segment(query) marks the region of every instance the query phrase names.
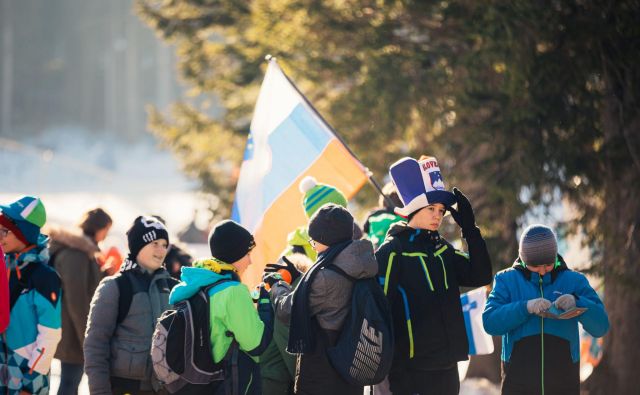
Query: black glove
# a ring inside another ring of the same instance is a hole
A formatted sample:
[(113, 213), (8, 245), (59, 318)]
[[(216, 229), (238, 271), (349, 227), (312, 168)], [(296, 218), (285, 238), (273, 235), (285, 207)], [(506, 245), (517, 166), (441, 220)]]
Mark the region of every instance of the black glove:
[(475, 222), (475, 216), (471, 205), (468, 199), (461, 191), (454, 187), (453, 192), (456, 198), (457, 204), (457, 210), (450, 208), (451, 215), (462, 230), (463, 237), (477, 229)]
[(289, 272), (291, 279), (291, 285), (301, 276), (301, 273), (294, 265), (286, 256), (282, 256), (281, 259), (285, 264), (273, 263), (266, 265), (265, 272), (266, 273), (278, 272), (278, 271), (283, 269)]
[(276, 272), (269, 272), (264, 274), (262, 279), (263, 283), (268, 284), (269, 287), (271, 287), (276, 283), (281, 280), (282, 280), (282, 277), (280, 273)]

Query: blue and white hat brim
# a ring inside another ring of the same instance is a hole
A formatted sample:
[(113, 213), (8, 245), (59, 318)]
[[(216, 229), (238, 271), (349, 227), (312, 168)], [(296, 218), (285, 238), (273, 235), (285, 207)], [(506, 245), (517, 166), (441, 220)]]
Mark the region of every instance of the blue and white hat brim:
[(20, 211), (16, 210), (15, 208), (8, 205), (0, 205), (0, 210), (2, 213), (8, 217), (12, 218), (14, 220), (19, 220), (20, 218)]

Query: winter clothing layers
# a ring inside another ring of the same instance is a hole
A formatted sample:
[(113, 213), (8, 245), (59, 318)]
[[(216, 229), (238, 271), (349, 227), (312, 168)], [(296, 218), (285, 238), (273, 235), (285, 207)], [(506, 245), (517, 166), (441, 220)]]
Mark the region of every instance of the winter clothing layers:
[(352, 240), (353, 236), (354, 220), (352, 215), (344, 208), (332, 203), (328, 203), (321, 207), (311, 218), (309, 222), (309, 236), (314, 240), (328, 246), (340, 243), (345, 241)]
[(519, 257), (525, 264), (534, 266), (551, 264), (555, 263), (557, 252), (557, 243), (555, 234), (552, 229), (543, 225), (531, 225), (524, 230), (521, 236), (519, 244)]
[[(91, 304), (84, 345), (85, 371), (88, 377), (90, 393), (95, 394), (110, 394), (114, 391), (124, 391), (132, 393), (143, 391), (159, 391), (160, 383), (154, 378), (150, 353), (152, 335), (157, 320), (168, 307), (169, 292), (177, 282), (162, 267), (151, 274), (138, 265), (128, 262), (120, 273), (102, 280), (95, 292)], [(121, 322), (117, 322), (121, 292), (117, 278), (123, 276), (131, 288), (131, 301), (128, 312)]]
[(218, 223), (211, 231), (209, 235), (209, 244), (211, 253), (214, 258), (227, 263), (232, 263), (237, 261), (246, 255), (251, 249), (255, 247), (255, 242), (253, 236), (243, 227), (237, 223), (231, 220), (225, 220)]
[(296, 360), (295, 356), (286, 352), (286, 348), (288, 343), (289, 333), (288, 324), (276, 319), (274, 323), (273, 337), (272, 341), (264, 352), (260, 357), (260, 369), (262, 380), (262, 387), (263, 395), (284, 395), (293, 390), (292, 382), (294, 382), (296, 369)]
[(405, 221), (403, 217), (394, 214), (393, 209), (389, 209), (385, 208), (372, 211), (367, 215), (367, 219), (363, 225), (363, 231), (372, 242), (375, 248), (379, 247), (386, 237), (388, 231), (392, 225), (398, 222)]
[(8, 376), (0, 381), (0, 391), (8, 390), (9, 394), (17, 394), (22, 390), (35, 394), (47, 394), (49, 383), (48, 375), (51, 362), (61, 335), (61, 302), (62, 296), (60, 280), (54, 270), (47, 265), (49, 254), (47, 246), (48, 238), (40, 234), (35, 245), (28, 248), (21, 253), (9, 253), (4, 256), (9, 267), (10, 321), (5, 334), (1, 339), (0, 352), (0, 368), (8, 368)]
[(52, 258), (51, 262), (61, 278), (64, 297), (62, 305), (62, 337), (56, 352), (55, 357), (65, 363), (84, 365), (83, 346), (87, 320), (92, 296), (100, 281), (104, 277), (94, 255), (100, 251), (94, 241), (88, 237), (79, 233), (75, 233), (62, 229), (52, 229), (50, 233), (51, 242), (50, 253)]
[(259, 302), (257, 313), (248, 289), (233, 271), (223, 270), (219, 273), (199, 267), (182, 267), (182, 281), (171, 293), (170, 302), (174, 304), (191, 297), (200, 289), (223, 279), (232, 280), (222, 282), (209, 290), (210, 304), (210, 322), (212, 351), (214, 362), (218, 363), (225, 358), (233, 341), (237, 342), (239, 348), (244, 359), (244, 366), (240, 367), (241, 373), (237, 384), (241, 394), (260, 394), (260, 372), (255, 358), (263, 353), (271, 340), (273, 324), (273, 310), (268, 300)]
[[(483, 315), (484, 328), (489, 334), (502, 337), (503, 382), (502, 386), (503, 394), (541, 394), (543, 368), (545, 394), (579, 394), (579, 346), (578, 321), (582, 324), (584, 329), (595, 337), (602, 337), (609, 329), (609, 321), (602, 303), (584, 275), (568, 269), (562, 257), (558, 256), (559, 265), (551, 271), (542, 276), (526, 269), (521, 260), (517, 260), (511, 268), (499, 272), (495, 277), (493, 289), (488, 298)], [(554, 302), (563, 295), (574, 295), (577, 307), (584, 307), (588, 310), (578, 317), (564, 320), (556, 319), (546, 319), (528, 312), (526, 306), (529, 299), (543, 298)]]
[(169, 243), (168, 231), (162, 222), (153, 217), (143, 216), (139, 216), (134, 221), (132, 225), (127, 232), (128, 247), (130, 252), (129, 256), (129, 260), (135, 262), (138, 254), (147, 244), (159, 239), (165, 239)]
[(331, 264), (334, 260), (351, 242), (347, 241), (330, 247), (326, 250), (318, 255), (318, 260), (314, 265), (302, 278), (296, 288), (295, 296), (292, 301), (289, 339), (287, 349), (288, 353), (306, 353), (314, 350), (316, 338), (313, 332), (312, 320), (313, 316), (310, 311), (310, 304), (309, 302), (312, 284), (322, 269)]
[[(467, 359), (469, 349), (460, 299), (459, 286), (477, 287), (490, 283), (492, 274), (491, 264), (485, 243), (478, 228), (466, 232), (469, 255), (456, 249), (435, 231), (413, 228), (402, 222), (392, 226), (385, 241), (376, 253), (379, 279), (392, 308), (394, 326), (395, 346), (394, 361), (390, 375), (391, 388), (394, 393), (404, 386), (404, 372), (417, 371), (442, 371), (450, 369), (459, 361)], [(412, 388), (413, 392), (425, 392), (427, 388)]]
[[(362, 393), (362, 387), (349, 386), (331, 366), (326, 355), (326, 349), (335, 344), (349, 311), (351, 303), (352, 282), (327, 266), (334, 265), (355, 279), (373, 278), (378, 270), (371, 242), (367, 240), (356, 240), (344, 246), (337, 245), (320, 254), (318, 262), (304, 275), (294, 292), (288, 284), (281, 281), (274, 285), (271, 291), (271, 298), (275, 305), (277, 318), (285, 322), (291, 322), (290, 345), (294, 326), (297, 321), (306, 321), (308, 317), (298, 317), (294, 306), (307, 276), (311, 278), (307, 299), (308, 303), (307, 311), (312, 319), (310, 331), (314, 335), (315, 349), (300, 355), (297, 362), (296, 383), (296, 393), (305, 394), (349, 394)], [(332, 259), (322, 259), (322, 255), (335, 254)]]

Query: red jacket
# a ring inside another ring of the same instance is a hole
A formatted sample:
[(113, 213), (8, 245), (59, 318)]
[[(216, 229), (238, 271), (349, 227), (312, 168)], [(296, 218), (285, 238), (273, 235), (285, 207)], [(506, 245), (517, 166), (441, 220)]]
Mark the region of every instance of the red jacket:
[(6, 266), (4, 256), (4, 252), (0, 246), (0, 333), (4, 332), (8, 326), (9, 322), (10, 307), (9, 306), (9, 289), (8, 278), (7, 276), (8, 272)]

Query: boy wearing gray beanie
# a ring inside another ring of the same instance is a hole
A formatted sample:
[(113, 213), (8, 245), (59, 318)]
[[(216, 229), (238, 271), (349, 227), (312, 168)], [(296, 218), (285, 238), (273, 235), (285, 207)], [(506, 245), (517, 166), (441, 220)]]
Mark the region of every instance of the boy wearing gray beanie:
[[(499, 272), (495, 277), (493, 288), (488, 298), (483, 315), (483, 322), (486, 332), (495, 336), (502, 336), (502, 394), (580, 394), (578, 321), (593, 337), (601, 337), (608, 331), (609, 323), (603, 304), (583, 274), (570, 270), (558, 252), (556, 236), (552, 228), (535, 223), (524, 230), (519, 241), (519, 255), (511, 268)], [(562, 312), (575, 311), (565, 319), (544, 318), (548, 309), (557, 309)]]

